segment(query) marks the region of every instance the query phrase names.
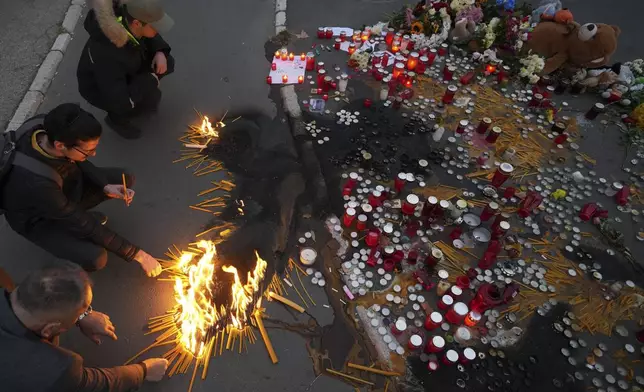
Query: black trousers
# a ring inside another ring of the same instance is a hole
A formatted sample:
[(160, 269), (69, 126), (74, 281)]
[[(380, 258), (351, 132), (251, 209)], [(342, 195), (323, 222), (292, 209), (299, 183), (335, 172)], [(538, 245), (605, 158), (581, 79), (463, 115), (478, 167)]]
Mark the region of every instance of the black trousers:
[[(106, 249), (88, 240), (78, 238), (67, 231), (58, 222), (50, 220), (42, 220), (34, 225), (25, 237), (32, 242), (56, 257), (78, 264), (87, 271), (96, 271), (105, 267), (108, 257)], [(99, 186), (89, 183), (83, 190), (81, 200), (77, 203), (79, 208), (89, 210), (110, 199)], [(109, 184), (122, 184), (122, 173), (125, 173), (127, 188), (133, 187), (135, 180), (133, 175), (121, 168), (100, 168), (105, 174)]]

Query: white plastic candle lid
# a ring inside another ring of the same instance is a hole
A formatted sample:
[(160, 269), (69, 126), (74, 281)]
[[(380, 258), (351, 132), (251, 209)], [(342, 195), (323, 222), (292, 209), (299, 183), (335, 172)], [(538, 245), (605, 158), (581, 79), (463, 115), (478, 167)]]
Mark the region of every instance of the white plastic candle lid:
[(405, 349), (400, 346), (399, 345), (396, 349), (396, 353), (399, 355), (403, 355), (405, 351), (403, 350)]
[(371, 324), (373, 327), (377, 327), (379, 324), (379, 320), (377, 319), (373, 319), (371, 320)]
[(368, 213), (372, 212), (372, 206), (368, 204), (363, 204), (361, 207), (361, 209), (364, 211), (362, 212)]
[(430, 317), (431, 321), (437, 324), (440, 323), (442, 323), (443, 319), (443, 318), (441, 314), (437, 312), (432, 312), (430, 315)]
[(468, 311), (468, 309), (467, 305), (462, 302), (457, 302), (454, 306), (454, 310), (458, 315), (463, 316), (467, 315)]
[(419, 202), (419, 198), (418, 196), (413, 194), (409, 194), (406, 199), (408, 203), (414, 205), (418, 203)]
[(444, 208), (445, 209), (449, 208), (451, 204), (449, 201), (445, 200), (441, 200), (439, 203), (440, 207)]
[(501, 163), (500, 166), (501, 171), (502, 171), (505, 173), (509, 173), (513, 172), (514, 169), (512, 165), (508, 163)]
[(401, 180), (406, 180), (406, 173), (400, 172), (402, 173), (398, 173), (398, 178)]
[(425, 301), (425, 300), (424, 296), (420, 295), (418, 295), (417, 298), (417, 302), (422, 303), (426, 302)]
[(368, 218), (366, 215), (362, 214), (359, 214), (361, 215), (358, 215), (358, 220), (361, 222), (365, 222), (369, 219)]
[(459, 327), (456, 331), (456, 336), (461, 340), (466, 341), (471, 339), (471, 334), (470, 330), (466, 327)]
[(454, 300), (453, 299), (450, 295), (444, 295), (442, 298), (442, 302), (446, 305), (452, 305)]
[(474, 360), (476, 357), (476, 352), (471, 348), (465, 348), (463, 352), (465, 358), (469, 360)]
[(358, 174), (354, 172), (351, 172), (349, 175), (350, 178), (354, 180), (357, 180), (358, 176)]
[(346, 214), (349, 216), (355, 216), (356, 214), (356, 210), (353, 208), (350, 207), (346, 209)]
[(479, 312), (475, 311), (471, 311), (470, 313), (469, 311), (469, 315), (468, 317), (475, 321), (479, 321), (481, 318), (481, 314)]
[(506, 221), (501, 221), (499, 224), (500, 227), (504, 230), (509, 230), (510, 228), (510, 224)]
[(437, 259), (439, 259), (443, 258), (443, 253), (440, 249), (436, 248), (432, 248), (432, 256)]
[(403, 319), (398, 319), (395, 324), (395, 328), (399, 331), (405, 331), (407, 328), (407, 324), (405, 320)]
[(498, 203), (492, 201), (487, 205), (491, 208), (489, 209), (495, 210), (499, 209), (499, 207)]
[(468, 208), (467, 207), (467, 202), (464, 200), (461, 199), (456, 202), (456, 204), (457, 208), (462, 209)]
[(434, 336), (432, 339), (432, 344), (437, 348), (441, 348), (445, 346), (445, 341), (443, 337), (439, 336)]
[(388, 302), (392, 302), (394, 299), (394, 295), (392, 294), (388, 294), (386, 295), (386, 299)]
[(389, 224), (386, 224), (383, 229), (385, 233), (390, 234), (393, 232), (393, 225)]
[(374, 190), (372, 193), (373, 196), (377, 198), (381, 197), (381, 192)]
[(438, 363), (434, 361), (430, 361), (428, 365), (428, 369), (433, 371), (438, 369)]
[(384, 249), (384, 250), (387, 255), (391, 255), (395, 252), (395, 248), (392, 246), (386, 246)]
[(305, 248), (301, 250), (300, 255), (300, 261), (305, 265), (309, 266), (314, 264), (317, 256), (317, 252), (314, 249), (310, 248)]
[(412, 335), (409, 340), (412, 346), (416, 347), (420, 347), (422, 344), (422, 338), (418, 335)]
[(415, 177), (413, 173), (407, 173), (406, 176), (406, 180), (409, 182), (413, 182), (415, 181)]
[(397, 293), (401, 292), (402, 289), (400, 285), (394, 285), (393, 290)]
[(454, 350), (448, 350), (446, 353), (446, 358), (451, 362), (456, 362), (458, 359), (458, 353)]
[[(452, 286), (450, 289), (450, 290), (453, 295), (458, 297), (458, 296), (462, 295), (462, 290), (460, 287), (456, 286)], [(459, 303), (455, 304), (458, 305)]]
[(386, 317), (390, 315), (390, 310), (387, 308), (382, 308), (381, 311), (382, 315)]
[(439, 278), (443, 279), (447, 279), (449, 277), (449, 273), (445, 270), (439, 270), (438, 274)]
[(430, 204), (434, 205), (438, 203), (438, 198), (434, 196), (431, 196), (427, 199)]

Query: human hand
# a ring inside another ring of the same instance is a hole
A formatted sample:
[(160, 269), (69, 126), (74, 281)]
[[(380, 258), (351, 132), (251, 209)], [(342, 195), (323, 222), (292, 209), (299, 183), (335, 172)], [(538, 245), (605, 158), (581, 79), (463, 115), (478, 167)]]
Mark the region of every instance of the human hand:
[(167, 71), (167, 59), (164, 53), (162, 52), (156, 52), (152, 61), (152, 65), (154, 72), (158, 75), (162, 75), (166, 73)]
[(151, 358), (143, 361), (146, 367), (146, 375), (145, 380), (148, 381), (157, 382), (161, 380), (165, 374), (167, 370), (168, 366), (168, 360), (161, 358)]
[(115, 328), (107, 315), (101, 312), (93, 311), (87, 315), (81, 320), (78, 322), (81, 332), (91, 340), (98, 345), (102, 344), (101, 336), (105, 336), (114, 340), (118, 339), (115, 333)]
[(127, 196), (125, 193), (125, 189), (123, 185), (117, 184), (109, 184), (104, 187), (104, 192), (108, 197), (113, 198), (123, 199), (128, 207), (132, 201), (135, 194), (134, 190), (127, 188)]
[(140, 264), (142, 269), (144, 270), (148, 277), (154, 277), (158, 276), (161, 272), (162, 268), (158, 261), (153, 257), (147, 253), (142, 250), (139, 250), (134, 258)]

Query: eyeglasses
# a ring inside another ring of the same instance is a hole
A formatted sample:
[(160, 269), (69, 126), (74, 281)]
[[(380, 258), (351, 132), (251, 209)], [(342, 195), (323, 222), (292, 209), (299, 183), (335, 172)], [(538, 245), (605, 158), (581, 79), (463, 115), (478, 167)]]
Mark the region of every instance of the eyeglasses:
[(77, 146), (73, 146), (72, 148), (86, 157), (88, 157), (92, 156), (96, 154), (97, 149), (95, 148), (91, 150), (84, 150)]

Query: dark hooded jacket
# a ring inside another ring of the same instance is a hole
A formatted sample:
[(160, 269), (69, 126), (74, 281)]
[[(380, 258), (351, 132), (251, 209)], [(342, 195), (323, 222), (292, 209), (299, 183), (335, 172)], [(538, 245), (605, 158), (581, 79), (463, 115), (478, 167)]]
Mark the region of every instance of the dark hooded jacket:
[(58, 223), (61, 229), (66, 230), (78, 238), (85, 239), (105, 248), (128, 261), (132, 261), (139, 249), (124, 238), (120, 236), (106, 226), (102, 226), (91, 214), (78, 206), (85, 188), (92, 186), (102, 189), (107, 184), (107, 180), (100, 170), (88, 161), (74, 163), (64, 159), (57, 159), (46, 157), (32, 147), (32, 135), (38, 128), (27, 131), (17, 143), (17, 150), (50, 166), (57, 171), (63, 180), (63, 189), (52, 179), (39, 176), (19, 166), (14, 166), (5, 179), (0, 194), (7, 221), (13, 230), (22, 235), (28, 236), (33, 227), (44, 220), (54, 221)]
[[(93, 7), (88, 13), (83, 26), (90, 36), (82, 52), (77, 69), (77, 76), (80, 94), (93, 105), (116, 115), (127, 115), (154, 90), (158, 89), (158, 82), (152, 74), (151, 62), (156, 52), (164, 52), (168, 58), (168, 68), (171, 73), (170, 47), (158, 33), (154, 38), (134, 39), (128, 35), (121, 6), (118, 1), (106, 0), (93, 0)], [(123, 21), (119, 22), (119, 16)]]

